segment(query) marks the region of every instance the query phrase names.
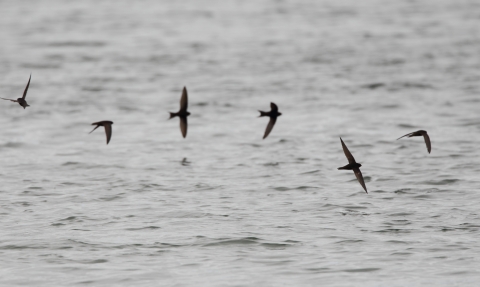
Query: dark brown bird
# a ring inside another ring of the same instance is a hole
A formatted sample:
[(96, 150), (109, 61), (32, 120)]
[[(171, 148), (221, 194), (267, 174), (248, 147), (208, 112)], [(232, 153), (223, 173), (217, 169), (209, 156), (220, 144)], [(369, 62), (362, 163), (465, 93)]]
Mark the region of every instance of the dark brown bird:
[(18, 98), (17, 100), (2, 98), (0, 98), (1, 99), (8, 100), (10, 101), (20, 103), (18, 104), (24, 108), (24, 109), (29, 106), (25, 100), (26, 96), (29, 86), (31, 78), (31, 74), (30, 77), (23, 94), (22, 98)]
[(186, 159), (188, 158), (183, 158), (182, 162), (181, 160), (181, 165), (184, 166), (189, 166), (190, 164), (190, 162)]
[(354, 158), (346, 146), (341, 138), (340, 138), (343, 150), (348, 160), (349, 164), (345, 166), (337, 168), (339, 169), (337, 170), (353, 170), (356, 177), (359, 182), (367, 194), (368, 194), (367, 189), (364, 182), (363, 176), (359, 168), (362, 166), (361, 164), (356, 162)]
[(170, 117), (169, 119), (173, 118), (177, 116), (180, 118), (180, 126), (181, 132), (184, 138), (186, 137), (187, 133), (187, 117), (191, 114), (187, 111), (188, 105), (188, 96), (187, 91), (185, 86), (183, 89), (181, 98), (180, 103), (180, 110), (176, 113), (174, 113), (170, 112)]
[(429, 154), (431, 151), (431, 144), (429, 136), (425, 130), (418, 130), (418, 131), (407, 134), (397, 139), (398, 140), (406, 136), (410, 137), (419, 136), (423, 136), (425, 141), (428, 152)]
[(270, 120), (266, 128), (265, 133), (263, 139), (265, 139), (269, 134), (272, 130), (276, 122), (278, 116), (282, 115), (279, 111), (278, 113), (278, 108), (276, 104), (272, 102), (271, 101), (270, 107), (271, 105), (271, 111), (267, 112), (261, 111), (259, 109), (260, 115), (259, 117), (267, 116), (270, 117)]
[(111, 138), (112, 132), (112, 126), (110, 126), (114, 123), (111, 121), (100, 121), (98, 122), (92, 123), (92, 125), (96, 125), (96, 127), (89, 133), (91, 133), (99, 127), (102, 126), (105, 128), (106, 138), (107, 146)]

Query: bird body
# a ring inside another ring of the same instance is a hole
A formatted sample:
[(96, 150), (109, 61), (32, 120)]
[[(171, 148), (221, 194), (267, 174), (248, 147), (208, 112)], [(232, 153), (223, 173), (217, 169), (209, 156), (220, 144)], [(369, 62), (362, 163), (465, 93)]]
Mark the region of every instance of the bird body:
[(170, 117), (169, 119), (173, 118), (179, 116), (177, 117), (183, 118), (181, 117), (186, 117), (190, 115), (190, 112), (186, 111), (180, 111), (176, 113), (168, 112), (170, 113)]
[(270, 120), (265, 131), (263, 139), (265, 139), (269, 134), (272, 130), (276, 122), (277, 117), (282, 115), (279, 111), (278, 113), (278, 108), (276, 104), (272, 102), (271, 103), (271, 111), (267, 112), (261, 111), (259, 109), (260, 114), (259, 117), (263, 117), (265, 116), (270, 117)]
[(360, 168), (362, 165), (359, 163), (349, 163), (349, 164), (342, 167), (339, 167), (338, 170), (353, 170), (357, 168)]
[(18, 98), (17, 101), (21, 107), (22, 106), (25, 110), (26, 107), (31, 106), (22, 98)]
[(427, 132), (428, 131), (423, 130), (419, 130), (405, 135), (397, 139), (398, 140), (402, 138), (407, 136), (408, 137), (423, 136), (425, 141), (428, 153), (432, 152), (431, 151), (431, 144), (429, 136)]
[(183, 89), (181, 98), (180, 103), (180, 110), (176, 113), (169, 112), (170, 114), (170, 119), (178, 116), (180, 119), (180, 126), (181, 132), (184, 138), (186, 137), (187, 133), (187, 126), (188, 128), (187, 118), (190, 114), (191, 113), (187, 111), (188, 105), (188, 94), (186, 88), (185, 86)]
[(24, 109), (29, 106), (25, 99), (29, 86), (31, 78), (31, 76), (30, 74), (29, 80), (24, 90), (24, 92), (22, 98), (17, 98), (17, 100), (2, 98), (0, 98), (1, 99), (8, 100), (10, 101), (20, 103), (18, 104), (24, 108)]
[(368, 195), (368, 192), (364, 181), (363, 176), (359, 168), (362, 166), (361, 164), (356, 162), (353, 156), (348, 149), (341, 138), (340, 138), (342, 146), (344, 153), (348, 161), (350, 163), (342, 167), (339, 167), (338, 170), (353, 170), (356, 177), (360, 184)]
[(100, 121), (98, 122), (92, 123), (92, 125), (96, 125), (96, 127), (89, 133), (91, 133), (99, 127), (102, 126), (105, 128), (106, 138), (107, 146), (111, 138), (112, 132), (112, 126), (110, 126), (114, 123), (111, 121)]

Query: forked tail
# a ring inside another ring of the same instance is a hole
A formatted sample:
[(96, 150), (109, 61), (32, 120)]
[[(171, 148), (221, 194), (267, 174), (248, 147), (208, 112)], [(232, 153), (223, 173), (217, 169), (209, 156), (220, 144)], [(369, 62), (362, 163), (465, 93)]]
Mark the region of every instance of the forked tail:
[(264, 112), (259, 110), (260, 114), (259, 117), (268, 116), (268, 112)]
[(170, 112), (169, 111), (170, 115), (169, 119), (176, 117), (178, 115), (175, 113)]
[[(97, 125), (89, 134), (91, 133), (99, 127), (101, 126), (99, 125)], [(93, 125), (96, 123), (92, 124)]]

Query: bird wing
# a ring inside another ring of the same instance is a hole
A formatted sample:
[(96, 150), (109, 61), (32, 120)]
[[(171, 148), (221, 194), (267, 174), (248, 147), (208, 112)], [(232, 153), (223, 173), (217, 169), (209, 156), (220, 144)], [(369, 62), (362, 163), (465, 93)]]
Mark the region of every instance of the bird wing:
[(180, 117), (180, 126), (181, 132), (184, 138), (186, 137), (187, 133), (187, 117)]
[(9, 99), (4, 98), (0, 98), (0, 99), (7, 100), (14, 102), (17, 102), (17, 100)]
[(265, 133), (263, 139), (265, 139), (269, 134), (272, 130), (276, 122), (277, 117), (271, 117), (269, 122), (266, 128)]
[(106, 134), (107, 146), (111, 138), (112, 132), (112, 128), (111, 124), (105, 124), (104, 126)]
[(29, 86), (31, 78), (31, 76), (30, 74), (29, 80), (27, 84), (23, 94), (22, 99), (25, 99)]
[(406, 136), (409, 136), (414, 134), (416, 132), (411, 132), (413, 133), (409, 133), (397, 139), (398, 140)]
[(368, 194), (368, 192), (364, 181), (363, 176), (359, 168), (354, 168), (353, 170), (357, 179), (367, 194)]
[(272, 102), (271, 103), (271, 111), (275, 111), (278, 112), (278, 108), (276, 104)]
[(427, 149), (430, 154), (431, 150), (431, 144), (429, 136), (427, 133), (424, 133), (423, 135), (427, 148)]
[(353, 156), (348, 149), (341, 138), (340, 137), (342, 145), (342, 146), (344, 153), (348, 160), (349, 164), (356, 163), (356, 162)]
[(187, 111), (188, 105), (188, 96), (187, 92), (186, 87), (184, 87), (182, 93), (181, 99), (180, 102), (180, 111)]

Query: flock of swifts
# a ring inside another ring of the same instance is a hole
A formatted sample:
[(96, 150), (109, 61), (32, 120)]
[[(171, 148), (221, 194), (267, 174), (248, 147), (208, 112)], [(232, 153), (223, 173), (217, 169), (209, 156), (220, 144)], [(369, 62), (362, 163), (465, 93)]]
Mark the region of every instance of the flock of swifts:
[[(180, 129), (183, 136), (185, 138), (187, 134), (187, 118), (191, 113), (187, 111), (188, 105), (188, 96), (186, 88), (184, 86), (180, 102), (180, 110), (175, 113), (170, 112), (170, 119), (178, 116), (180, 119)], [(353, 170), (354, 174), (366, 193), (368, 193), (362, 174), (360, 170), (361, 164), (356, 162), (354, 158), (341, 138), (340, 139), (344, 153), (348, 160), (348, 164), (342, 167), (339, 167), (338, 170)], [(272, 109), (268, 112), (260, 111), (260, 117), (269, 117), (270, 119), (265, 131), (263, 138), (264, 139), (270, 134), (276, 122), (277, 118), (281, 115), (276, 104), (272, 102), (270, 105)], [(102, 125), (105, 129), (107, 146), (111, 138), (113, 121), (100, 121), (91, 124), (96, 126), (90, 133)], [(405, 135), (397, 139), (397, 140), (406, 136), (408, 137), (423, 136), (425, 141), (428, 152), (429, 154), (431, 151), (431, 144), (429, 136), (425, 130), (420, 130)], [(1, 98), (0, 99), (8, 100), (14, 102), (16, 102), (25, 109), (25, 108), (29, 106), (25, 100), (30, 83), (31, 74), (24, 91), (22, 98), (18, 98), (17, 100)]]

